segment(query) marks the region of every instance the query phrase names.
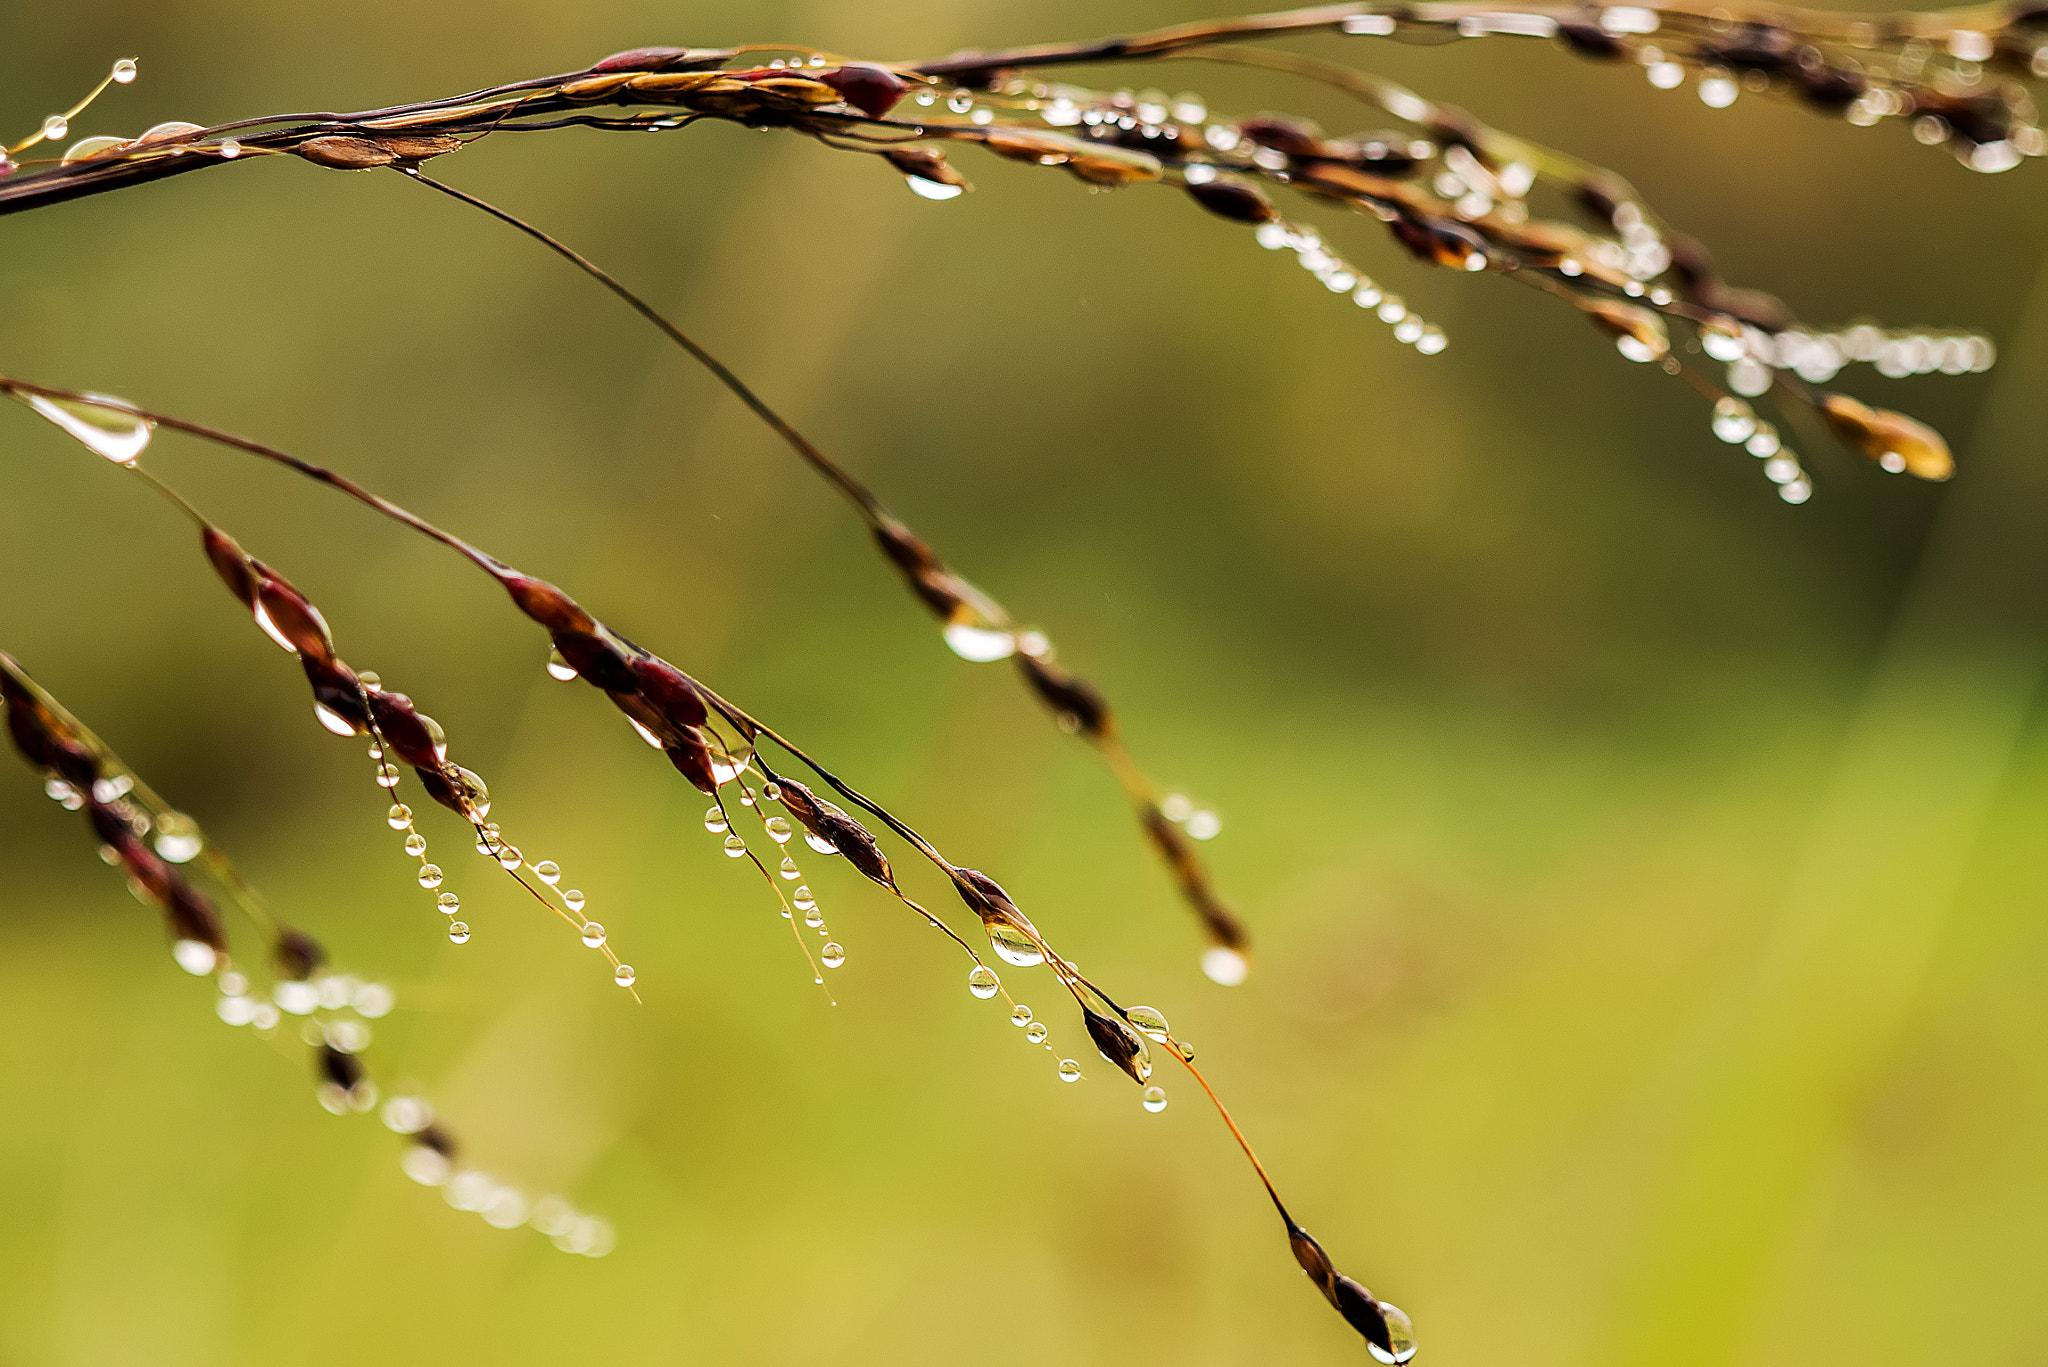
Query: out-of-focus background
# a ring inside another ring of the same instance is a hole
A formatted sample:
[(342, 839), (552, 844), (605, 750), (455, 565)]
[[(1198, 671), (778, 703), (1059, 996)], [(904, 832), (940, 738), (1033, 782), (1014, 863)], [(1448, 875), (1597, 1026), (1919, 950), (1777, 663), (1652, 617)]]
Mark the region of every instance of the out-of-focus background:
[[(828, 491), (618, 304), (521, 237), (399, 179), (263, 161), (0, 221), (0, 367), (222, 424), (332, 464), (571, 590), (615, 624), (770, 719), (1014, 892), (1053, 939), (1124, 1000), (1156, 1003), (1193, 1042), (1299, 1210), (1345, 1268), (1415, 1315), (1427, 1362), (1534, 1366), (2048, 1361), (2048, 731), (2041, 722), (2048, 190), (2040, 165), (1981, 177), (1891, 126), (1864, 131), (1749, 96), (1725, 112), (1520, 39), (1435, 48), (1326, 39), (1327, 50), (1623, 171), (1744, 283), (1782, 292), (1806, 318), (1983, 327), (2004, 350), (1990, 375), (1842, 383), (1947, 431), (1961, 475), (1932, 488), (1805, 440), (1817, 497), (1788, 508), (1686, 392), (1529, 291), (1417, 268), (1371, 224), (1301, 211), (1451, 334), (1431, 359), (1171, 190), (1090, 194), (1063, 176), (961, 154), (976, 194), (927, 204), (876, 162), (720, 125), (649, 139), (577, 131), (486, 140), (436, 169), (568, 238), (672, 312), (1108, 692), (1148, 768), (1224, 818), (1208, 855), (1261, 945), (1252, 981), (1225, 991), (1196, 972), (1198, 942), (1103, 771), (994, 669), (953, 659)], [(560, 861), (640, 975), (643, 1009), (415, 797), (477, 935), (455, 949), (387, 827), (362, 749), (314, 726), (297, 673), (228, 600), (169, 509), (24, 411), (0, 416), (0, 639), (354, 969), (398, 988), (370, 1061), (431, 1094), (483, 1169), (611, 1218), (617, 1251), (591, 1262), (459, 1213), (399, 1173), (393, 1135), (316, 1107), (303, 1058), (223, 1026), (82, 829), (10, 755), (0, 767), (0, 1363), (584, 1362), (931, 1364), (1358, 1362), (1363, 1348), (1297, 1272), (1248, 1172), (1184, 1081), (1156, 1117), (1099, 1061), (1075, 1088), (964, 984), (960, 959), (842, 867), (814, 879), (849, 959), (826, 1006), (753, 874), (720, 857), (697, 797), (589, 692), (547, 680), (538, 635), (459, 562), (320, 490), (165, 434), (147, 459), (323, 605), (346, 653), (439, 717), (517, 844)], [(142, 73), (78, 122), (81, 133), (405, 101), (576, 66), (627, 45), (787, 41), (892, 59), (1200, 18), (1173, 0), (759, 4), (366, 1), (331, 13), (243, 0), (81, 0), (6, 11), (0, 118), (18, 136), (129, 55)], [(1099, 76), (1374, 127), (1316, 89), (1192, 65)], [(1094, 1059), (1039, 973), (1009, 973), (1069, 1054)]]

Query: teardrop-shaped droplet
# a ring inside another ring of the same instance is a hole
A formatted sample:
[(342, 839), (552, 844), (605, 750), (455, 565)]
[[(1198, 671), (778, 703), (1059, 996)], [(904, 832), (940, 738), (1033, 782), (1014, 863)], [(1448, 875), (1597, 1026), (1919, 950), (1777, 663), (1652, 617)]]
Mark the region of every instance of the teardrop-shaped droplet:
[(807, 831), (804, 838), (807, 844), (815, 851), (823, 855), (835, 855), (839, 853), (838, 848), (830, 842), (815, 834)]
[(743, 744), (733, 747), (730, 751), (713, 741), (709, 747), (714, 782), (721, 786), (732, 781), (749, 766), (752, 756), (752, 747)]
[(1081, 1068), (1075, 1060), (1069, 1059), (1062, 1059), (1058, 1065), (1057, 1074), (1061, 1081), (1071, 1083), (1081, 1079)]
[(551, 677), (562, 682), (572, 681), (578, 677), (578, 671), (558, 649), (551, 649), (546, 665), (546, 670)]
[(557, 863), (551, 860), (543, 860), (533, 866), (533, 872), (542, 882), (551, 886), (558, 884), (562, 875), (562, 871)]
[(87, 395), (87, 401), (61, 400), (33, 394), (21, 394), (21, 398), (33, 409), (105, 459), (124, 465), (132, 465), (148, 445), (152, 434), (152, 424), (124, 409), (123, 401), (102, 395)]
[(802, 875), (792, 858), (786, 857), (781, 862), (778, 871), (780, 876), (785, 880), (794, 881)]
[(1129, 1024), (1154, 1042), (1165, 1043), (1170, 1032), (1170, 1027), (1165, 1017), (1157, 1009), (1146, 1006), (1132, 1006), (1126, 1014)]
[(1216, 946), (1204, 951), (1201, 960), (1202, 971), (1215, 983), (1225, 986), (1236, 986), (1242, 984), (1248, 975), (1249, 965), (1243, 954), (1236, 950), (1222, 946)]
[(1166, 1093), (1162, 1087), (1154, 1085), (1146, 1088), (1142, 1095), (1142, 1104), (1148, 1112), (1157, 1113), (1164, 1110), (1168, 1104)]
[(967, 980), (970, 992), (978, 999), (990, 999), (1001, 989), (998, 975), (985, 965), (977, 965), (969, 972)]
[(935, 201), (946, 201), (959, 196), (964, 190), (963, 186), (946, 184), (918, 176), (906, 176), (906, 183), (913, 192), (921, 197)]
[(793, 892), (792, 901), (796, 909), (802, 911), (811, 911), (818, 905), (815, 896), (807, 885), (801, 885)]
[(778, 816), (766, 818), (764, 825), (765, 832), (778, 844), (782, 844), (791, 839), (793, 832), (791, 825), (785, 818)]
[(457, 920), (449, 923), (447, 930), (447, 936), (450, 942), (457, 945), (466, 944), (470, 938), (470, 929), (465, 922)]
[(601, 924), (593, 921), (585, 924), (581, 929), (581, 938), (584, 945), (590, 948), (599, 948), (606, 942), (606, 928)]
[(1382, 1300), (1377, 1304), (1388, 1331), (1389, 1347), (1385, 1349), (1368, 1341), (1368, 1349), (1375, 1360), (1393, 1367), (1406, 1363), (1415, 1357), (1418, 1346), (1414, 1334), (1412, 1322), (1407, 1314), (1398, 1307)]
[(995, 953), (1010, 965), (1021, 967), (1031, 967), (1044, 962), (1044, 953), (1032, 939), (1018, 928), (1004, 923), (994, 923), (987, 926), (987, 933)]
[(474, 819), (480, 820), (488, 815), (492, 805), (489, 791), (483, 779), (472, 771), (457, 766), (455, 776), (469, 812)]
[(836, 969), (844, 964), (846, 957), (845, 950), (837, 942), (828, 942), (822, 948), (819, 955), (820, 961), (826, 968)]
[(806, 927), (824, 933), (822, 929), (825, 923), (821, 913), (814, 904), (804, 915), (804, 923)]
[(351, 737), (357, 733), (354, 723), (316, 700), (314, 704), (314, 714), (321, 725), (332, 733), (344, 737)]
[(728, 823), (724, 812), (721, 807), (714, 806), (706, 811), (703, 819), (705, 828), (709, 832), (715, 834), (723, 834), (728, 828)]
[(1007, 658), (1016, 652), (1016, 638), (1013, 632), (965, 623), (952, 623), (943, 628), (943, 636), (948, 646), (960, 657), (971, 662), (990, 662)]
[(723, 846), (725, 854), (730, 858), (741, 858), (748, 852), (745, 840), (737, 835), (727, 835)]

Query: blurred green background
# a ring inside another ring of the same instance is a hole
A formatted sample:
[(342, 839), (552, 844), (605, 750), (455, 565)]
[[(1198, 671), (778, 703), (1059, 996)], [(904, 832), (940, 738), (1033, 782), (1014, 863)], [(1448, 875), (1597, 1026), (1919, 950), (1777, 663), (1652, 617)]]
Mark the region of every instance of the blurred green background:
[[(812, 747), (963, 859), (1000, 876), (1049, 934), (1112, 991), (1170, 1014), (1339, 1264), (1414, 1314), (1428, 1363), (1488, 1364), (2048, 1363), (2048, 954), (2041, 408), (2048, 363), (2048, 202), (2039, 165), (1984, 178), (1889, 127), (1862, 131), (1752, 97), (1723, 112), (1525, 41), (1425, 49), (1334, 39), (1318, 45), (1624, 172), (1744, 283), (1782, 292), (1806, 318), (1983, 327), (2004, 349), (1990, 375), (1886, 382), (1858, 367), (1843, 387), (1943, 427), (1962, 473), (1931, 488), (1806, 441), (1817, 497), (1793, 509), (1707, 428), (1701, 403), (1532, 292), (1417, 268), (1371, 224), (1302, 212), (1452, 335), (1429, 359), (1171, 191), (1091, 195), (1064, 177), (963, 154), (977, 194), (931, 205), (873, 162), (720, 125), (649, 139), (578, 132), (487, 139), (437, 170), (568, 238), (673, 313), (1117, 700), (1142, 763), (1225, 818), (1209, 856), (1262, 946), (1253, 981), (1229, 992), (1197, 974), (1197, 941), (1103, 771), (995, 670), (955, 661), (825, 488), (615, 302), (517, 235), (397, 179), (263, 161), (0, 221), (0, 366), (230, 427), (334, 465), (541, 575)], [(755, 879), (700, 828), (702, 803), (587, 691), (547, 681), (538, 638), (479, 575), (321, 490), (166, 434), (147, 459), (322, 604), (348, 656), (437, 715), (528, 855), (558, 858), (640, 974), (644, 1009), (474, 857), (445, 858), (477, 936), (453, 949), (385, 825), (361, 750), (311, 725), (302, 681), (211, 580), (184, 525), (144, 491), (22, 411), (0, 414), (0, 642), (228, 847), (281, 909), (401, 995), (370, 1061), (425, 1088), (483, 1169), (612, 1218), (618, 1250), (592, 1262), (458, 1213), (399, 1173), (391, 1134), (317, 1109), (302, 1061), (223, 1027), (89, 840), (11, 756), (0, 767), (0, 1363), (1342, 1363), (1365, 1354), (1297, 1271), (1244, 1166), (1184, 1082), (1158, 1117), (1100, 1063), (1073, 1089), (963, 982), (959, 958), (841, 867), (813, 880), (851, 957), (823, 1003)], [(1202, 15), (1168, 1), (747, 5), (371, 0), (326, 14), (244, 0), (78, 0), (5, 8), (0, 88), (16, 136), (130, 55), (143, 74), (78, 122), (82, 133), (411, 100), (578, 65), (633, 44), (789, 41), (889, 59), (1130, 29)], [(1323, 92), (1193, 65), (1124, 79), (1374, 127)], [(1039, 973), (1008, 980), (1091, 1060)], [(463, 831), (431, 811), (422, 826), (444, 855)]]

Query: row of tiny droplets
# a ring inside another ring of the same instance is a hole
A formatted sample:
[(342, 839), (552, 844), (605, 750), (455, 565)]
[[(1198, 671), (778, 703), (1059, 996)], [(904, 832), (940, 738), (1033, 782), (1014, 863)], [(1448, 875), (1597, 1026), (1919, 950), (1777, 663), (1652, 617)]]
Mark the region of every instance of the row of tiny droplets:
[[(244, 149), (238, 139), (228, 137), (209, 143), (192, 143), (181, 141), (202, 130), (200, 125), (178, 120), (157, 124), (134, 139), (113, 135), (97, 135), (80, 139), (66, 148), (59, 159), (62, 166), (119, 151), (143, 155), (165, 151), (173, 157), (189, 154), (216, 155), (228, 161), (239, 157)], [(114, 62), (108, 76), (70, 110), (48, 115), (31, 135), (10, 146), (0, 146), (0, 178), (11, 174), (19, 167), (14, 155), (44, 142), (62, 139), (71, 132), (73, 121), (112, 84), (128, 85), (137, 79), (138, 65), (134, 59), (124, 58)], [(179, 139), (180, 143), (167, 149), (153, 149), (152, 145)]]
[[(448, 918), (447, 937), (455, 946), (467, 943), (473, 934), (469, 925), (459, 918), (461, 903), (459, 893), (444, 888), (445, 870), (427, 859), (427, 838), (416, 829), (414, 814), (407, 804), (395, 801), (387, 810), (386, 821), (392, 830), (403, 833), (403, 853), (418, 862), (416, 880), (421, 888), (436, 895), (436, 908)], [(601, 951), (613, 966), (615, 984), (629, 989), (637, 979), (633, 966), (621, 962), (609, 946), (605, 926), (583, 915), (588, 899), (579, 889), (560, 890), (562, 870), (554, 860), (537, 860), (529, 866), (536, 877), (553, 897), (577, 929), (584, 946)], [(490, 805), (487, 797), (472, 806), (471, 816), (476, 826), (475, 850), (516, 875), (526, 863), (523, 853), (503, 838), (499, 825), (485, 821)], [(368, 754), (376, 766), (376, 784), (393, 791), (401, 781), (401, 772), (389, 759), (380, 738), (373, 734)], [(357, 675), (365, 690), (382, 687), (378, 675), (367, 671)]]
[[(373, 1035), (368, 1022), (384, 1018), (396, 1005), (395, 993), (384, 983), (319, 970), (311, 980), (283, 979), (274, 984), (267, 998), (253, 991), (248, 978), (202, 942), (184, 939), (173, 947), (173, 958), (187, 972), (216, 979), (215, 1014), (228, 1026), (250, 1026), (259, 1036), (272, 1037), (285, 1016), (302, 1017), (299, 1036), (310, 1047), (354, 1057), (369, 1047)], [(529, 1223), (565, 1251), (598, 1258), (611, 1250), (616, 1238), (606, 1221), (579, 1213), (559, 1195), (530, 1202), (522, 1193), (474, 1170), (457, 1171), (451, 1159), (422, 1141), (409, 1146), (400, 1164), (405, 1174), (423, 1185), (444, 1187), (444, 1198), (454, 1208), (478, 1212), (493, 1227), (508, 1229)], [(154, 817), (137, 809), (131, 821), (141, 834), (155, 827), (154, 849), (170, 864), (188, 864), (204, 850), (203, 837), (192, 820), (172, 811)], [(378, 1090), (373, 1080), (361, 1075), (346, 1087), (330, 1074), (315, 1089), (320, 1106), (334, 1115), (365, 1113), (378, 1106)], [(381, 1119), (392, 1132), (409, 1137), (424, 1133), (435, 1119), (431, 1103), (414, 1095), (399, 1095), (385, 1101)], [(117, 803), (134, 789), (134, 780), (124, 773), (97, 780), (93, 797), (105, 804)], [(45, 793), (68, 811), (80, 810), (85, 800), (69, 783), (55, 777), (46, 782)]]
[[(739, 802), (762, 819), (764, 833), (784, 852), (776, 871), (783, 881), (799, 884), (783, 905), (782, 916), (792, 918), (792, 909), (804, 913), (804, 924), (825, 941), (818, 958), (828, 969), (842, 967), (846, 958), (844, 948), (834, 941), (799, 865), (786, 851), (798, 828), (787, 816), (766, 814), (760, 803), (780, 801), (780, 789), (772, 782), (764, 782), (758, 796), (741, 778)], [(1001, 994), (1011, 1005), (1009, 1021), (1023, 1031), (1026, 1041), (1054, 1053), (1046, 1024), (1035, 1019), (1032, 1009), (1008, 996), (996, 971), (978, 961), (967, 975), (968, 990), (976, 999), (989, 1000)], [(722, 805), (714, 805), (705, 812), (704, 825), (709, 833), (723, 836), (722, 849), (729, 858), (744, 858), (749, 851), (745, 839), (731, 830), (729, 813)], [(1166, 1041), (1168, 1028), (1164, 1016), (1150, 1007), (1134, 1007), (1129, 1014), (1132, 1024), (1153, 1039)], [(1147, 1111), (1161, 1112), (1167, 1105), (1165, 1089), (1156, 1085), (1145, 1087), (1140, 1100)], [(1083, 1075), (1077, 1060), (1060, 1057), (1055, 1072), (1062, 1082), (1077, 1082)], [(826, 856), (839, 854), (835, 845), (806, 830), (803, 839), (813, 851)], [(1006, 954), (1023, 967), (1043, 962), (1035, 950), (1024, 960)], [(1192, 821), (1192, 814), (1184, 813), (1181, 819)], [(1003, 945), (996, 943), (997, 953), (1004, 953)]]
[[(1757, 94), (1771, 89), (1771, 77), (1761, 70), (1739, 73), (1646, 43), (1634, 52), (1651, 86), (1669, 91), (1685, 83), (1687, 59), (1699, 66), (1696, 93), (1707, 107), (1719, 109), (1732, 105), (1744, 87)], [(2021, 125), (2006, 139), (1957, 149), (1959, 160), (1975, 171), (1994, 174), (2014, 168), (2024, 158), (2048, 155), (2048, 136), (2037, 126)], [(1433, 21), (1412, 10), (1404, 20), (1451, 30), (1466, 38), (1495, 34), (1549, 38), (1558, 34), (1558, 21), (1546, 15), (1509, 12), (1487, 15), (1463, 15), (1452, 24)], [(1965, 91), (1982, 79), (1981, 63), (1993, 56), (1994, 46), (1988, 33), (1958, 29), (1946, 40), (1945, 55), (1953, 60), (1951, 75)], [(1614, 39), (1647, 37), (1660, 31), (1663, 19), (1654, 8), (1610, 5), (1596, 12), (1599, 29)], [(1910, 101), (1895, 91), (1872, 85), (1852, 102), (1843, 115), (1850, 124), (1864, 128), (1910, 111)], [(1896, 76), (1916, 82), (1935, 50), (1921, 39), (1911, 39), (1901, 49)], [(1345, 32), (1371, 36), (1391, 36), (1400, 25), (1391, 15), (1357, 15), (1341, 23)], [(1928, 146), (1951, 140), (1949, 123), (1938, 114), (1922, 114), (1913, 121), (1914, 137)], [(2034, 78), (2048, 78), (2048, 42), (2035, 48), (2029, 65)]]

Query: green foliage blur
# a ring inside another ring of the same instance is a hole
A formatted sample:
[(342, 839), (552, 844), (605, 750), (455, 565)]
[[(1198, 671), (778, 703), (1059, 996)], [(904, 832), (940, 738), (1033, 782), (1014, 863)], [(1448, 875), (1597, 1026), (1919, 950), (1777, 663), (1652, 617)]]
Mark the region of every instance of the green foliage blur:
[[(1625, 173), (1743, 283), (1781, 292), (1807, 318), (1982, 327), (2003, 347), (1990, 375), (1886, 382), (1859, 366), (1841, 387), (1941, 426), (1960, 459), (1952, 485), (1911, 483), (1802, 433), (1816, 498), (1785, 507), (1748, 457), (1710, 438), (1703, 403), (1532, 291), (1419, 268), (1371, 223), (1300, 210), (1452, 337), (1433, 359), (1170, 189), (1093, 194), (1061, 175), (960, 153), (975, 194), (927, 204), (878, 162), (721, 125), (647, 138), (576, 131), (485, 139), (436, 171), (564, 236), (671, 312), (1114, 699), (1141, 763), (1224, 818), (1208, 855), (1261, 945), (1252, 981), (1224, 991), (1196, 972), (1198, 940), (1094, 757), (1051, 727), (1006, 670), (954, 660), (830, 492), (647, 327), (530, 241), (400, 179), (265, 159), (0, 221), (0, 369), (217, 423), (333, 465), (542, 576), (783, 729), (1015, 894), (1047, 934), (1123, 1001), (1156, 1004), (1191, 1041), (1302, 1217), (1344, 1268), (1414, 1315), (1426, 1363), (1586, 1367), (2048, 1361), (2048, 888), (2042, 384), (2048, 380), (2048, 167), (1980, 177), (1890, 126), (1864, 131), (1749, 96), (1725, 112), (1525, 40), (1311, 43)], [(322, 605), (348, 657), (435, 714), (528, 856), (558, 859), (639, 975), (643, 1008), (414, 795), (476, 936), (453, 948), (388, 828), (363, 750), (312, 725), (302, 680), (211, 579), (188, 527), (146, 491), (12, 404), (0, 416), (0, 642), (231, 851), (279, 909), (400, 996), (369, 1061), (432, 1096), (480, 1168), (611, 1218), (619, 1246), (596, 1262), (484, 1224), (402, 1177), (392, 1134), (318, 1109), (303, 1054), (224, 1027), (73, 817), (0, 758), (0, 1364), (1226, 1364), (1362, 1362), (1362, 1345), (1313, 1293), (1228, 1137), (1177, 1075), (1161, 1116), (1094, 1054), (1040, 971), (1005, 975), (1089, 1074), (1073, 1087), (965, 982), (960, 956), (840, 866), (812, 878), (849, 960), (824, 1002), (757, 878), (701, 828), (702, 802), (588, 691), (546, 679), (543, 643), (480, 575), (332, 494), (165, 433), (146, 459)], [(888, 59), (1205, 18), (1168, 0), (759, 4), (369, 0), (341, 9), (216, 0), (0, 6), (0, 121), (18, 137), (129, 55), (142, 73), (79, 121), (79, 134), (403, 102), (574, 67), (626, 46), (789, 41)], [(1380, 122), (1288, 81), (1190, 64), (1098, 78), (1202, 91), (1219, 111), (1287, 107), (1344, 130)]]

